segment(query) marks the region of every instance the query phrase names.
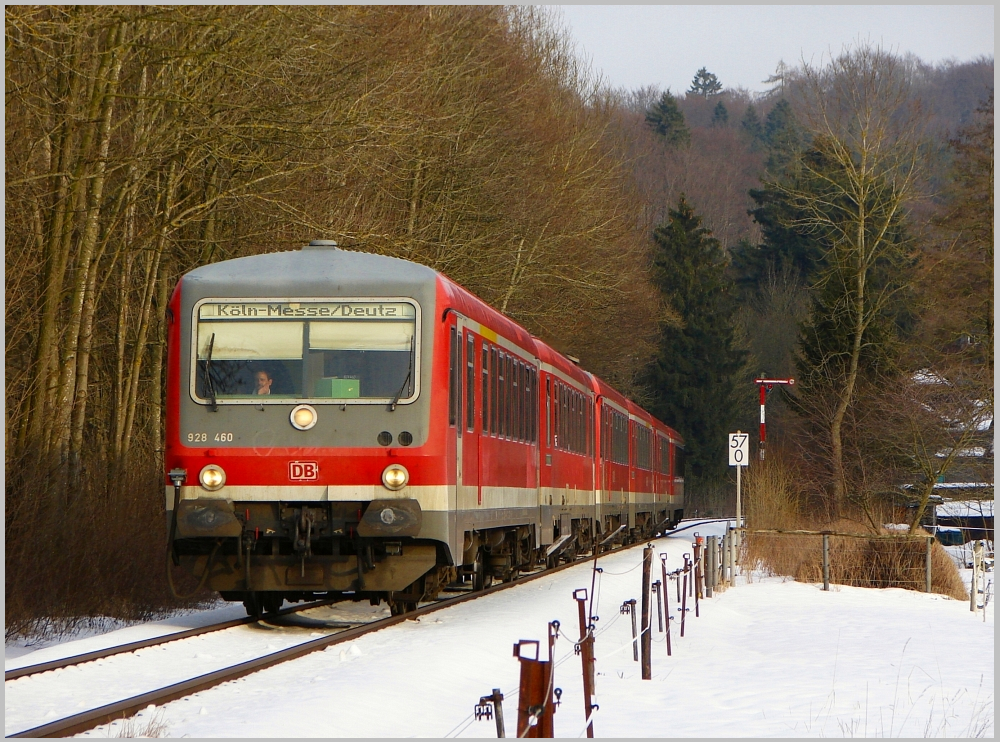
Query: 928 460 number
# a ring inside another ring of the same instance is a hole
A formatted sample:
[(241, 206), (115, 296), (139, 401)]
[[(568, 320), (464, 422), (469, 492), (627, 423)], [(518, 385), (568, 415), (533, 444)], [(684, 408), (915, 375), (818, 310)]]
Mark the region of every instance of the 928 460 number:
[[(208, 441), (208, 434), (203, 432), (196, 432), (186, 434), (186, 440), (191, 443), (199, 443)], [(231, 432), (222, 432), (218, 433), (215, 433), (213, 440), (217, 442), (232, 442), (234, 439), (234, 434)]]

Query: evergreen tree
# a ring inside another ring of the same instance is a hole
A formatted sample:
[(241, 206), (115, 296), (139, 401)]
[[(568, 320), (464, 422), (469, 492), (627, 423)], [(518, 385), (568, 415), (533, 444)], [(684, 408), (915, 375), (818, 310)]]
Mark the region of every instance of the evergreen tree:
[[(761, 229), (761, 243), (755, 244), (744, 238), (732, 251), (732, 268), (742, 296), (748, 297), (764, 282), (768, 274), (781, 275), (789, 272), (804, 287), (822, 261), (824, 247), (817, 233), (796, 225), (803, 223), (806, 215), (796, 210), (782, 190), (769, 182), (759, 189), (750, 189), (749, 194), (755, 205), (749, 213)], [(795, 180), (791, 174), (785, 173), (781, 179), (782, 184), (789, 186)]]
[(787, 100), (781, 99), (768, 114), (764, 125), (763, 136), (769, 150), (769, 156), (767, 164), (768, 170), (773, 173), (783, 170), (801, 151), (803, 147), (803, 135), (790, 105)]
[(654, 231), (653, 281), (664, 299), (682, 319), (683, 327), (667, 326), (662, 330), (658, 354), (648, 373), (654, 413), (684, 435), (693, 474), (702, 477), (725, 472), (726, 435), (739, 416), (736, 381), (747, 360), (746, 352), (736, 347), (733, 318), (736, 310), (732, 283), (727, 279), (725, 252), (682, 195), (675, 210), (669, 211), (669, 222)]
[(728, 126), (728, 120), (729, 118), (728, 111), (721, 99), (716, 105), (713, 111), (712, 126), (721, 127)]
[(689, 93), (700, 95), (706, 97), (720, 93), (723, 87), (715, 74), (709, 72), (703, 67), (698, 70), (693, 79)]
[(764, 144), (764, 128), (753, 104), (749, 104), (741, 121), (741, 127), (750, 139), (751, 148), (756, 151)]
[(646, 115), (646, 122), (657, 134), (665, 138), (668, 144), (675, 146), (686, 145), (690, 140), (690, 131), (686, 124), (683, 114), (678, 105), (675, 97), (668, 91), (662, 95), (660, 100), (650, 108)]

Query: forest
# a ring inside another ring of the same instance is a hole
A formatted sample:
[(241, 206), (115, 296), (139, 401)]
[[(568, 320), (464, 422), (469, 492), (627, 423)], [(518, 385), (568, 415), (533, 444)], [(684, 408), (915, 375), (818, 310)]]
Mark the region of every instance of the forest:
[[(794, 393), (771, 395), (768, 472), (787, 518), (823, 522), (847, 517), (875, 528), (904, 483), (925, 499), (935, 482), (964, 467), (991, 478), (993, 387), (993, 58), (932, 65), (864, 43), (814, 65), (779, 66), (763, 94), (728, 87), (707, 69), (693, 70), (689, 91), (611, 90), (582, 62), (557, 13), (538, 7), (9, 6), (6, 10), (5, 396), (6, 632), (18, 636), (96, 616), (143, 618), (176, 604), (166, 587), (162, 484), (165, 304), (180, 275), (206, 263), (333, 239), (343, 247), (406, 258), (442, 271), (648, 408), (686, 437), (690, 460), (689, 509), (720, 514), (730, 508), (724, 434), (735, 429), (757, 430), (756, 376), (796, 376)], [(972, 461), (961, 452), (987, 445), (989, 454)], [(619, 307), (629, 308), (628, 332), (620, 326)]]

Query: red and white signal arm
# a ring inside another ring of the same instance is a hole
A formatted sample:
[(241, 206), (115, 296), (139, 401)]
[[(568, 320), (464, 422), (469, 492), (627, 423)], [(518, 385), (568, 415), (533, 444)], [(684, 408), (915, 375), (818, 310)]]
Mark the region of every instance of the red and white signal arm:
[(730, 466), (747, 466), (749, 461), (749, 434), (743, 432), (729, 433), (729, 443), (728, 450)]
[(312, 461), (290, 461), (288, 467), (289, 479), (295, 481), (305, 481), (316, 480), (318, 477), (319, 467), (318, 462)]

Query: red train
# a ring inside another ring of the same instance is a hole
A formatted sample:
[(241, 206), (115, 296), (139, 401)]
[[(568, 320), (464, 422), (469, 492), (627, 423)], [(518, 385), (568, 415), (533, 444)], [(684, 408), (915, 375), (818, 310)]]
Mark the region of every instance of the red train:
[(316, 241), (303, 249), (224, 261), (193, 270), (180, 280), (169, 307), (166, 493), (172, 560), (228, 600), (243, 600), (251, 613), (278, 609), (283, 601), (323, 596), (387, 601), (394, 612), (406, 611), (453, 581), (471, 581), (477, 590), (495, 579), (509, 580), (538, 562), (573, 558), (605, 541), (643, 539), (676, 525), (683, 513), (683, 443), (674, 431), (446, 277), (424, 266), (389, 257), (337, 249), (334, 242)]

